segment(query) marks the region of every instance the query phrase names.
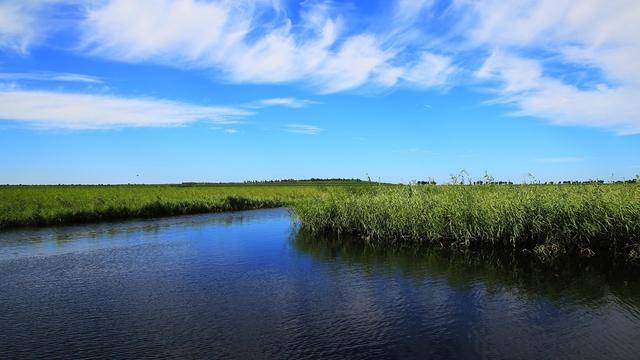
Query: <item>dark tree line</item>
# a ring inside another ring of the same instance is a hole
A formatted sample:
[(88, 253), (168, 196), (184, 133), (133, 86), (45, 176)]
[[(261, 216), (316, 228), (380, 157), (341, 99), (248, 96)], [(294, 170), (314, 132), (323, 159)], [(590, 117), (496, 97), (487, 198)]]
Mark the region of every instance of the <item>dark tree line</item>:
[[(552, 185), (564, 185), (597, 184), (627, 184), (640, 183), (640, 177), (635, 179), (631, 179), (606, 181), (598, 179), (594, 180), (586, 180), (582, 181), (578, 180), (549, 181), (539, 182), (532, 182), (533, 184)], [(511, 181), (488, 181), (478, 180), (476, 181), (468, 182), (467, 185), (512, 185), (515, 183)], [(427, 180), (425, 181), (416, 181), (415, 183), (419, 185), (437, 185), (436, 181), (432, 180)]]

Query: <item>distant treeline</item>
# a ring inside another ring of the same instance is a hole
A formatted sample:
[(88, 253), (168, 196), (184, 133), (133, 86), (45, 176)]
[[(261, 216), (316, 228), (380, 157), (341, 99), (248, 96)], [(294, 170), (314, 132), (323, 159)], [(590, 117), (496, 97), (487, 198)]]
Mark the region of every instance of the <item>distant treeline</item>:
[(243, 182), (248, 184), (257, 183), (263, 183), (267, 184), (276, 183), (280, 183), (303, 182), (361, 182), (364, 180), (352, 178), (310, 178), (308, 179), (288, 179), (266, 180), (251, 180)]
[(353, 182), (364, 182), (360, 179), (338, 178), (310, 178), (308, 179), (286, 179), (264, 180), (249, 180), (241, 182), (231, 182), (227, 183), (219, 182), (182, 182), (181, 185), (188, 186), (220, 185), (231, 184), (268, 184), (301, 183), (330, 183)]
[[(525, 184), (556, 185), (561, 185), (600, 184), (627, 184), (640, 183), (640, 179), (636, 178), (637, 179), (615, 180), (611, 181), (597, 180), (591, 180), (579, 181), (575, 180), (555, 181), (534, 181), (527, 183), (522, 183)], [(515, 183), (511, 181), (488, 181), (479, 180), (475, 181), (454, 183), (451, 184), (458, 185), (512, 185)], [(432, 180), (427, 180), (425, 181), (417, 181), (416, 184), (421, 185), (437, 185), (436, 181)]]
[[(333, 184), (350, 183), (373, 184), (380, 184), (391, 185), (391, 183), (353, 178), (310, 178), (308, 179), (287, 179), (265, 180), (249, 180), (241, 182), (185, 182), (174, 184), (169, 183), (163, 184), (143, 184), (137, 183), (115, 184), (68, 184), (46, 185), (16, 184), (0, 184), (0, 186), (15, 187), (46, 187), (51, 186), (66, 187), (114, 186), (112, 187), (128, 186), (217, 186), (275, 184)], [(515, 185), (513, 184), (554, 185), (607, 184), (629, 184), (640, 183), (640, 175), (634, 179), (612, 180), (607, 181), (599, 179), (591, 180), (540, 181), (532, 178), (526, 181), (519, 182), (496, 180), (487, 175), (483, 176), (483, 180), (473, 180), (466, 174), (460, 175), (452, 175), (450, 181), (439, 183), (445, 185)], [(424, 180), (412, 181), (411, 184), (422, 185), (439, 185), (436, 181), (432, 179)]]

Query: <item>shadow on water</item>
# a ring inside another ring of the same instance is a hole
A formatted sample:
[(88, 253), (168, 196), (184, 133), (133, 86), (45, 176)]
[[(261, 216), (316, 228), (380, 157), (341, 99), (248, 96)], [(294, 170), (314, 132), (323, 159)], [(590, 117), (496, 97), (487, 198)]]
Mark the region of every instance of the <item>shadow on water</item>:
[(640, 269), (636, 266), (617, 264), (597, 259), (571, 259), (553, 263), (545, 263), (534, 257), (512, 252), (502, 252), (493, 250), (475, 251), (461, 251), (432, 248), (403, 248), (397, 249), (374, 247), (354, 238), (327, 235), (318, 237), (303, 230), (293, 233), (291, 240), (293, 247), (301, 253), (309, 255), (320, 262), (330, 260), (362, 267), (367, 271), (383, 270), (387, 272), (399, 272), (402, 276), (420, 281), (426, 278), (441, 277), (446, 279), (450, 286), (460, 288), (482, 282), (490, 290), (509, 290), (517, 292), (519, 296), (531, 299), (536, 298), (544, 298), (561, 303), (592, 306), (599, 306), (610, 300), (610, 295), (614, 295), (640, 317)]

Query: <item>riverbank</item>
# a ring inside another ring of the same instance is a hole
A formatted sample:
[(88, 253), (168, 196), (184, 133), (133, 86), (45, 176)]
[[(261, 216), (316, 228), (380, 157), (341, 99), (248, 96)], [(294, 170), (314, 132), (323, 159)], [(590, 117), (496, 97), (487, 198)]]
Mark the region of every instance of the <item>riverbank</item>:
[(218, 358), (221, 354), (239, 358), (251, 358), (258, 353), (270, 358), (487, 358), (506, 359), (575, 358), (634, 359), (640, 350), (637, 339), (640, 327), (640, 268), (625, 269), (599, 265), (596, 258), (548, 264), (531, 257), (480, 251), (448, 251), (429, 247), (422, 249), (374, 248), (349, 237), (309, 236), (295, 227), (287, 209), (264, 210), (49, 228), (35, 228), (0, 232), (0, 318), (1, 358), (100, 358), (107, 352), (128, 358), (177, 357)]
[(246, 210), (287, 206), (303, 198), (316, 198), (329, 191), (334, 193), (365, 186), (360, 182), (350, 181), (302, 181), (296, 182), (245, 184), (131, 185), (74, 185), (52, 186), (0, 186), (0, 229), (24, 226), (42, 226), (157, 217), (163, 216)]
[(376, 246), (406, 247), (427, 245), (448, 248), (472, 249), (483, 248), (510, 248), (551, 261), (570, 256), (590, 257), (595, 256), (632, 261), (640, 261), (640, 184), (584, 184), (580, 185), (489, 185), (467, 186), (414, 186), (380, 187), (375, 191), (361, 194), (331, 193), (319, 199), (298, 201), (294, 208), (304, 228), (312, 233), (348, 234)]
[(640, 184), (520, 185), (388, 185), (362, 182), (319, 182), (263, 184), (118, 185), (112, 186), (0, 186), (0, 229), (23, 226), (41, 226), (256, 209), (287, 206), (294, 210), (306, 230), (312, 233), (346, 234), (372, 245), (390, 247), (426, 246), (471, 250), (481, 248), (511, 249), (532, 254), (544, 260), (556, 260), (566, 257), (599, 257), (640, 262)]

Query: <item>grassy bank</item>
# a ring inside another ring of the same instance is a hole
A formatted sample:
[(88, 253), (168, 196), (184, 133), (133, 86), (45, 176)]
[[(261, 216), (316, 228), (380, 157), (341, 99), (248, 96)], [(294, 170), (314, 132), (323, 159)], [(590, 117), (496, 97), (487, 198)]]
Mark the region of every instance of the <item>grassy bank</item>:
[(339, 193), (363, 185), (352, 182), (341, 182), (298, 182), (274, 184), (230, 184), (214, 185), (210, 184), (178, 185), (127, 185), (105, 186), (0, 186), (0, 229), (19, 226), (36, 226), (151, 217), (251, 209), (285, 206), (304, 198), (312, 198), (328, 192)]
[(395, 246), (430, 245), (449, 248), (512, 248), (535, 254), (543, 259), (557, 259), (565, 255), (591, 256), (596, 255), (623, 259), (640, 260), (640, 184), (609, 184), (605, 185), (507, 185), (453, 186), (380, 186), (363, 193), (328, 192), (319, 198), (299, 201), (293, 206), (305, 229), (313, 233), (350, 234), (375, 245)]
[(640, 261), (640, 184), (546, 185), (509, 185), (443, 186), (423, 185), (401, 186), (338, 181), (266, 184), (125, 185), (111, 186), (0, 186), (0, 228), (62, 224), (264, 208), (283, 206), (291, 206), (300, 218), (304, 228), (313, 233), (349, 234), (377, 246), (401, 247), (419, 245), (466, 249), (483, 248), (507, 248), (535, 254), (542, 259), (557, 259), (563, 255), (602, 256)]

